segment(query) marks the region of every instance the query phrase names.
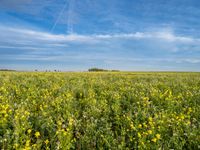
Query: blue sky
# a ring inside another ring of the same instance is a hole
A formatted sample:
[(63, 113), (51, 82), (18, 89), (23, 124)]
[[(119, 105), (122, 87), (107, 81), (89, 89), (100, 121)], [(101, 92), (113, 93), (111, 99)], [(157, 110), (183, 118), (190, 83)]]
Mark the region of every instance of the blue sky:
[(0, 0), (0, 68), (5, 68), (21, 70), (52, 70), (57, 69), (65, 71), (82, 71), (92, 67), (96, 67), (108, 69), (115, 69), (133, 71), (200, 71), (200, 0)]

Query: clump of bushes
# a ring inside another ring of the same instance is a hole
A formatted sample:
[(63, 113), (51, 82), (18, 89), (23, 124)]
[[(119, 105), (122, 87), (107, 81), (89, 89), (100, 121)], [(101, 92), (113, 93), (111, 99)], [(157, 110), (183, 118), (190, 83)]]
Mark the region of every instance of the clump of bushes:
[(91, 68), (87, 70), (90, 72), (119, 72), (119, 70), (109, 70), (97, 68)]

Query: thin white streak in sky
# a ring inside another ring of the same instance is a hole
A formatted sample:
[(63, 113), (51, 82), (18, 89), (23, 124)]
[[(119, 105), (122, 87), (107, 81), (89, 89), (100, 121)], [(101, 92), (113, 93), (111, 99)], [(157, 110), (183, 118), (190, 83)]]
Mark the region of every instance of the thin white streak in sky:
[(59, 15), (57, 19), (51, 29), (51, 32), (53, 32), (53, 31), (57, 25), (59, 20), (63, 13), (67, 5), (67, 0), (62, 9), (63, 10), (61, 10)]
[(72, 16), (73, 18), (74, 4), (74, 0), (69, 0), (68, 16), (68, 23), (67, 21), (68, 28), (68, 32), (67, 30), (68, 34), (73, 34), (73, 20)]

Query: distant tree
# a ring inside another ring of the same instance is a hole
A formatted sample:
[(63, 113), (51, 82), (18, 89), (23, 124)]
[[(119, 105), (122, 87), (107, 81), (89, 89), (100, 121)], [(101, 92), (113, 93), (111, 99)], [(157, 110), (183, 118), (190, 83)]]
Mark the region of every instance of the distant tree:
[(0, 69), (0, 71), (15, 71), (17, 70), (5, 69)]
[(95, 72), (106, 71), (108, 71), (103, 69), (97, 68), (91, 68), (87, 70), (90, 72)]
[(119, 70), (109, 70), (97, 68), (91, 68), (87, 70), (90, 72), (110, 72), (108, 71), (115, 72), (119, 72)]

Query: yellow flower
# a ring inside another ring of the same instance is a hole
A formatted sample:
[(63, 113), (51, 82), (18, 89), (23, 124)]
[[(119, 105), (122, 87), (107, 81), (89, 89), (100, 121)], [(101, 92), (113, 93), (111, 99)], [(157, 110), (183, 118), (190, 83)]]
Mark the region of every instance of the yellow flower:
[(127, 116), (127, 120), (130, 121), (131, 120), (129, 116)]
[(183, 114), (181, 114), (180, 117), (180, 119), (184, 120), (183, 119), (185, 118)]
[(57, 132), (56, 130), (56, 135), (58, 135), (60, 130), (58, 130)]
[(143, 99), (144, 101), (148, 101), (149, 99), (149, 97), (144, 97)]
[(142, 128), (142, 125), (140, 124), (139, 123), (138, 128)]
[(160, 137), (160, 134), (156, 134), (156, 137), (159, 141)]
[(148, 132), (147, 130), (148, 134), (152, 134), (152, 130), (148, 130)]
[(31, 150), (31, 148), (30, 147), (26, 147), (22, 150)]
[(28, 134), (29, 134), (33, 131), (31, 129), (28, 129)]
[(130, 126), (132, 130), (135, 130), (135, 128), (132, 122)]
[(71, 118), (69, 120), (69, 125), (71, 126), (73, 124), (74, 120), (75, 119)]
[(45, 141), (46, 146), (49, 142), (48, 138), (46, 141), (45, 139)]
[(37, 139), (40, 135), (40, 132), (36, 131), (38, 132), (35, 132), (35, 136)]
[(143, 123), (143, 125), (146, 129), (147, 127), (146, 123)]
[(60, 126), (62, 125), (62, 122), (60, 120), (56, 123)]
[(189, 125), (192, 123), (189, 121), (187, 121), (186, 124)]
[(153, 118), (151, 117), (148, 118), (149, 122), (152, 122)]
[(67, 132), (66, 131), (63, 132), (64, 134), (65, 137), (67, 134)]
[(14, 146), (12, 147), (17, 149), (19, 146), (20, 145), (16, 143), (17, 144), (12, 145)]
[(144, 137), (145, 136), (149, 134), (147, 132), (143, 132)]
[(188, 109), (189, 114), (191, 111), (192, 113), (192, 108), (190, 106)]
[(25, 147), (29, 147), (31, 141), (29, 140), (27, 140), (25, 145), (27, 146)]
[(156, 143), (157, 139), (155, 138), (154, 137), (151, 141), (155, 143)]
[(144, 142), (140, 142), (142, 143), (140, 144), (144, 146)]
[(141, 135), (138, 131), (138, 137), (141, 138)]
[(37, 147), (37, 144), (33, 144), (32, 146), (33, 148)]
[(67, 99), (68, 98), (72, 97), (71, 93), (67, 93), (66, 97), (67, 95)]

